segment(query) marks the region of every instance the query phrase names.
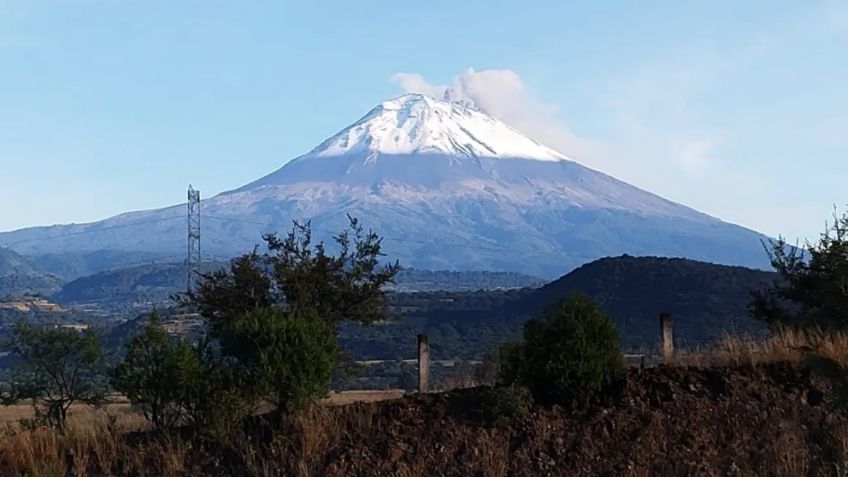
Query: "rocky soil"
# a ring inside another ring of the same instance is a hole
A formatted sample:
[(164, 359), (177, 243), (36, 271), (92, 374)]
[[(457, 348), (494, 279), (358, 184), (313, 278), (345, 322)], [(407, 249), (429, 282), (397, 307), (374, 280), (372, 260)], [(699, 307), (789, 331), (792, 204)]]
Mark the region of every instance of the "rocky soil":
[[(790, 364), (756, 367), (705, 369), (664, 367), (631, 371), (621, 388), (603, 402), (579, 412), (538, 406), (526, 417), (494, 424), (483, 422), (475, 411), (476, 390), (413, 397), (389, 402), (353, 405), (331, 410), (335, 436), (310, 449), (312, 454), (302, 456), (297, 472), (331, 476), (414, 475), (494, 476), (585, 475), (623, 476), (836, 475), (848, 449), (848, 429), (844, 415), (829, 410), (827, 387)], [(295, 433), (301, 445), (309, 443), (309, 434)]]
[[(284, 421), (267, 415), (254, 418), (244, 429), (223, 439), (144, 433), (124, 436), (120, 451), (103, 460), (96, 457), (110, 446), (94, 447), (94, 451), (70, 450), (63, 456), (69, 475), (356, 476), (841, 476), (848, 475), (848, 422), (845, 413), (832, 408), (830, 386), (794, 365), (782, 363), (758, 366), (709, 368), (662, 367), (630, 370), (622, 383), (589, 408), (575, 409), (535, 405), (527, 415), (514, 418), (482, 417), (481, 404), (485, 389), (468, 389), (439, 394), (411, 396), (389, 401), (330, 406), (318, 405)], [(0, 462), (13, 462), (12, 456), (0, 456)]]

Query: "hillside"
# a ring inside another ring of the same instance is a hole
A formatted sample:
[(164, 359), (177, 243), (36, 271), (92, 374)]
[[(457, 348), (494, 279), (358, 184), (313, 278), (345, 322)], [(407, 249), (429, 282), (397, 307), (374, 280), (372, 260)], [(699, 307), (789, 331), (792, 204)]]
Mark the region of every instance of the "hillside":
[[(384, 253), (406, 266), (422, 269), (483, 270), (514, 272), (552, 278), (598, 258), (622, 254), (676, 256), (719, 263), (757, 267), (769, 266), (761, 247), (762, 234), (715, 218), (587, 167), (531, 139), (469, 102), (455, 102), (410, 93), (379, 104), (362, 117), (301, 156), (280, 158), (281, 168), (251, 182), (201, 201), (203, 248), (209, 257), (229, 257), (250, 251), (264, 233), (290, 230), (292, 220), (312, 221), (315, 238), (326, 240), (345, 226), (350, 214), (384, 237)], [(147, 255), (158, 260), (185, 254), (185, 204), (160, 209), (130, 212), (93, 223), (38, 227), (0, 233), (0, 245), (6, 244), (27, 255), (49, 257), (52, 270), (70, 271), (88, 266), (88, 256), (129, 264), (120, 254)]]
[(445, 290), (450, 291), (465, 291), (509, 289), (543, 286), (547, 281), (541, 278), (513, 272), (467, 271), (457, 271), (439, 270), (435, 271), (407, 268), (401, 270), (395, 278), (395, 283), (389, 288), (395, 292), (421, 292)]
[(99, 250), (86, 252), (68, 252), (27, 255), (28, 260), (42, 269), (61, 278), (66, 282), (83, 277), (106, 271), (114, 270), (155, 263), (172, 262), (185, 255), (184, 253), (163, 259), (161, 254), (147, 252), (111, 250)]
[[(758, 334), (764, 327), (749, 317), (747, 310), (751, 292), (777, 279), (774, 273), (738, 267), (732, 267), (681, 259), (621, 256), (592, 262), (540, 288), (511, 288), (504, 284), (527, 279), (508, 274), (405, 271), (398, 278), (399, 289), (433, 283), (438, 276), (451, 277), (438, 283), (459, 287), (455, 290), (406, 292), (393, 290), (387, 297), (391, 321), (371, 326), (342, 323), (338, 337), (344, 349), (355, 359), (393, 359), (415, 357), (415, 336), (423, 331), (429, 335), (432, 353), (436, 359), (478, 359), (486, 352), (519, 335), (524, 322), (548, 304), (575, 291), (582, 291), (597, 300), (617, 324), (623, 347), (629, 351), (647, 350), (656, 347), (659, 313), (666, 311), (672, 313), (677, 345), (700, 346), (714, 341), (729, 332)], [(108, 307), (123, 307), (130, 302), (161, 302), (166, 305), (171, 294), (182, 289), (185, 278), (182, 264), (137, 267), (98, 274), (71, 282), (56, 297), (59, 303), (97, 302)], [(499, 286), (489, 289), (471, 289), (482, 283)]]
[[(173, 294), (184, 290), (186, 279), (185, 265), (181, 263), (154, 263), (101, 272), (76, 279), (66, 284), (53, 298), (61, 303), (96, 303), (115, 307), (139, 302), (164, 303)], [(390, 290), (397, 293), (406, 292), (444, 290), (461, 291), (487, 289), (510, 289), (543, 285), (544, 281), (539, 278), (516, 273), (475, 271), (464, 272), (456, 271), (434, 271), (411, 269), (404, 269), (399, 272)], [(223, 262), (208, 262), (202, 268), (207, 271), (224, 266)]]
[[(479, 416), (480, 399), (475, 390), (412, 397), (382, 403), (353, 405), (312, 416), (287, 431), (296, 437), (291, 465), (308, 465), (315, 475), (338, 476), (404, 475), (593, 476), (766, 476), (838, 475), (833, 466), (846, 460), (845, 415), (829, 411), (830, 396), (826, 387), (790, 364), (777, 364), (768, 366), (706, 369), (664, 367), (630, 371), (621, 390), (583, 412), (536, 406), (528, 417), (492, 424)], [(325, 436), (320, 445), (309, 439), (315, 435)], [(294, 449), (313, 449), (308, 455)]]
[(701, 345), (714, 341), (729, 332), (758, 333), (763, 330), (762, 324), (751, 319), (747, 311), (751, 291), (772, 282), (777, 276), (770, 272), (678, 259), (623, 256), (598, 260), (582, 267), (541, 288), (506, 291), (448, 292), (396, 294), (389, 297), (392, 307), (401, 319), (377, 327), (364, 327), (348, 324), (343, 329), (342, 342), (358, 356), (390, 359), (415, 356), (415, 335), (423, 331), (429, 334), (433, 354), (441, 358), (479, 358), (482, 354), (519, 335), (524, 322), (550, 303), (578, 290), (596, 299), (617, 324), (623, 347), (629, 350), (653, 349), (658, 341), (658, 317), (661, 312), (671, 312), (674, 320), (675, 340), (681, 345)]
[(22, 256), (9, 249), (0, 247), (0, 298), (9, 295), (34, 294), (49, 294), (58, 290), (61, 286), (62, 282), (59, 278), (44, 271)]
[(634, 345), (651, 345), (656, 341), (657, 316), (662, 312), (671, 312), (677, 332), (675, 339), (681, 344), (695, 345), (715, 340), (728, 332), (754, 332), (762, 328), (748, 317), (747, 306), (751, 300), (750, 292), (761, 288), (777, 279), (776, 273), (739, 267), (734, 267), (676, 258), (666, 258), (622, 256), (602, 259), (579, 268), (509, 306), (506, 313), (521, 320), (576, 290), (591, 296), (614, 318), (623, 338)]
[(52, 437), (25, 448), (22, 444), (36, 440), (29, 434), (10, 434), (0, 442), (0, 475), (34, 475), (29, 469), (49, 468), (59, 475), (165, 475), (180, 476), (309, 475), (333, 477), (408, 476), (479, 476), (518, 477), (553, 476), (666, 477), (689, 476), (841, 476), (848, 457), (848, 422), (844, 413), (831, 410), (836, 401), (829, 386), (790, 363), (774, 363), (765, 365), (706, 368), (666, 367), (630, 370), (621, 384), (584, 410), (534, 405), (527, 415), (494, 421), (484, 416), (480, 388), (405, 397), (381, 402), (361, 402), (337, 406), (315, 406), (282, 420), (278, 415), (255, 416), (225, 441), (187, 439), (184, 433), (143, 432), (111, 433), (104, 424), (95, 434), (76, 440)]
[[(146, 303), (157, 304), (166, 303), (173, 294), (185, 290), (187, 277), (185, 263), (154, 263), (101, 272), (76, 279), (68, 283), (52, 298), (61, 303), (97, 303), (104, 306), (119, 307), (134, 303)], [(221, 267), (223, 263), (211, 262), (203, 265), (202, 270), (209, 271)]]

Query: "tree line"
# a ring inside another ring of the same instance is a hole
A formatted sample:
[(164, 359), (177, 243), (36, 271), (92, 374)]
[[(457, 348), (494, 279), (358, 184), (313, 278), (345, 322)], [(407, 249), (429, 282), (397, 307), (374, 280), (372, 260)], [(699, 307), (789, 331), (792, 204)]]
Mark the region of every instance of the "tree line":
[(262, 403), (270, 404), (278, 413), (290, 412), (327, 393), (331, 375), (343, 355), (336, 342), (336, 327), (343, 319), (368, 324), (387, 318), (383, 290), (400, 269), (397, 263), (382, 264), (381, 238), (351, 217), (348, 227), (334, 238), (335, 253), (330, 253), (323, 242), (313, 243), (310, 225), (295, 223), (291, 231), (281, 238), (274, 234), (264, 236), (268, 251), (262, 254), (255, 251), (234, 259), (228, 267), (205, 274), (196, 289), (177, 298), (182, 305), (201, 314), (206, 332), (202, 339), (191, 341), (168, 334), (154, 312), (143, 329), (128, 341), (123, 354), (113, 365), (107, 365), (94, 331), (19, 324), (14, 329), (10, 349), (21, 357), (1, 395), (5, 405), (31, 399), (45, 423), (61, 430), (67, 426), (67, 412), (74, 403), (100, 404), (109, 390), (122, 393), (155, 427), (166, 428), (184, 424), (205, 431), (224, 431), (251, 413)]

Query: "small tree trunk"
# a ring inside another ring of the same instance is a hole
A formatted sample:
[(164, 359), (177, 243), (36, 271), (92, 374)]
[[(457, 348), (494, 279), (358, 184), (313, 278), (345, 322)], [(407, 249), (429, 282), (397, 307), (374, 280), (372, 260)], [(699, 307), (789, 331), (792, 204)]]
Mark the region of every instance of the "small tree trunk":
[(53, 426), (63, 434), (66, 430), (66, 422), (67, 410), (70, 406), (70, 402), (64, 403), (61, 402), (48, 405), (48, 419), (52, 421)]

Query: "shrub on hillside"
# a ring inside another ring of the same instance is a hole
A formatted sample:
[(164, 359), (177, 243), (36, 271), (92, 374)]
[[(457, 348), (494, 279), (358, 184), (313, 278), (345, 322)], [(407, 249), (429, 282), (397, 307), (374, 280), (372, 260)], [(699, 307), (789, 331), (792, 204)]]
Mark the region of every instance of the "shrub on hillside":
[(527, 366), (525, 352), (525, 343), (522, 341), (510, 341), (502, 345), (498, 350), (496, 357), (496, 370), (498, 383), (512, 383), (523, 382), (527, 375)]
[(220, 337), (222, 346), (228, 349), (243, 369), (248, 382), (253, 388), (258, 397), (272, 403), (281, 411), (288, 411), (302, 406), (312, 399), (328, 393), (332, 372), (339, 352), (331, 325), (312, 311), (286, 312), (272, 308), (261, 308), (247, 313), (241, 319), (235, 320), (221, 330)]
[(199, 353), (189, 342), (169, 336), (158, 320), (158, 313), (154, 311), (141, 332), (130, 339), (126, 346), (126, 353), (122, 359), (111, 371), (111, 384), (116, 391), (123, 393), (136, 408), (157, 428), (168, 428), (179, 424), (187, 416), (184, 405), (190, 392), (198, 386), (198, 382), (205, 378)]
[(482, 416), (485, 421), (498, 423), (508, 420), (521, 417), (529, 413), (533, 403), (533, 399), (530, 392), (526, 387), (512, 383), (512, 385), (487, 387), (482, 388), (481, 405)]
[(194, 368), (189, 372), (201, 378), (187, 381), (189, 385), (181, 403), (189, 424), (206, 435), (219, 440), (224, 439), (240, 424), (243, 419), (251, 414), (259, 403), (253, 390), (246, 380), (239, 365), (229, 358), (221, 356), (213, 351), (213, 345), (206, 339), (194, 346), (198, 360), (192, 362)]
[(500, 374), (501, 381), (506, 384), (519, 384), (527, 386), (537, 400), (544, 402), (571, 403), (585, 403), (622, 376), (624, 369), (623, 359), (619, 349), (617, 331), (614, 324), (593, 301), (584, 295), (576, 293), (545, 310), (540, 318), (528, 321), (524, 327), (524, 342), (507, 344), (501, 351), (502, 360)]

